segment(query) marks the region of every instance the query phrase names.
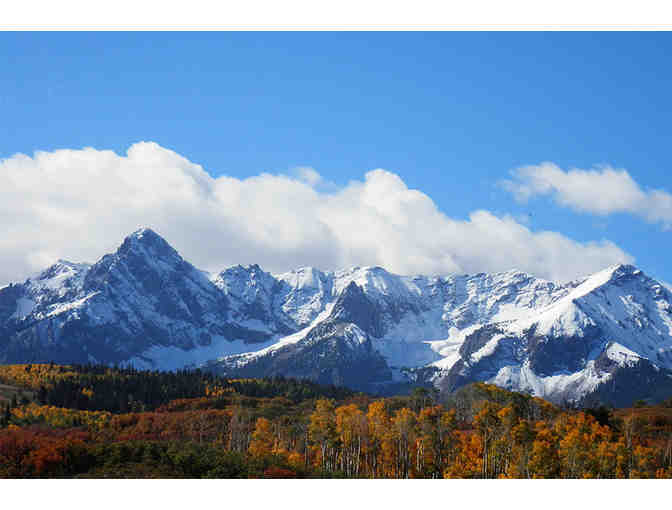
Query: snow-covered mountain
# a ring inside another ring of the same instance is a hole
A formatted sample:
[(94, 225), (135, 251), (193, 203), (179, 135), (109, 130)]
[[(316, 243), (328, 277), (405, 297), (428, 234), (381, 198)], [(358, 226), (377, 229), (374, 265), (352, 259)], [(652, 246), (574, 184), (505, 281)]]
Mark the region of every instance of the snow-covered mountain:
[(23, 283), (0, 288), (0, 362), (34, 361), (128, 363), (139, 367), (169, 369), (198, 365), (228, 375), (251, 376), (286, 375), (387, 393), (407, 383), (431, 383), (448, 392), (472, 381), (487, 381), (518, 391), (526, 391), (556, 401), (631, 403), (636, 398), (659, 398), (672, 394), (672, 292), (631, 265), (614, 266), (579, 281), (562, 284), (545, 281), (517, 271), (492, 274), (433, 276), (398, 276), (378, 267), (353, 268), (330, 273), (306, 267), (282, 274), (269, 274), (256, 265), (232, 267), (211, 275), (191, 266), (155, 232), (144, 228), (127, 237), (116, 252), (91, 265), (61, 261)]
[(267, 340), (270, 336), (228, 320), (228, 299), (206, 274), (185, 261), (165, 240), (149, 229), (142, 229), (127, 237), (115, 253), (106, 255), (94, 265), (78, 264), (61, 261), (22, 284), (11, 285), (0, 290), (0, 359), (5, 362), (33, 361), (131, 363), (141, 367), (178, 368), (227, 353), (250, 349), (251, 343)]

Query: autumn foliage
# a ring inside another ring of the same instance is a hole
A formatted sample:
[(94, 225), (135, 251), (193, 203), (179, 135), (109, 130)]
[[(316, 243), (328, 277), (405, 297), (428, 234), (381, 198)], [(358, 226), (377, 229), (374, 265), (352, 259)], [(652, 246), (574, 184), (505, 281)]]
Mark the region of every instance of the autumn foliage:
[[(227, 380), (204, 374), (187, 372), (173, 374), (48, 365), (0, 366), (0, 382), (34, 391), (32, 402), (15, 402), (3, 411), (0, 426), (0, 477), (85, 477), (290, 478), (303, 477), (396, 478), (672, 478), (672, 408), (653, 406), (613, 411), (605, 408), (580, 410), (562, 409), (540, 399), (480, 383), (464, 388), (443, 402), (424, 389), (405, 397), (377, 398), (340, 389), (280, 378)], [(57, 406), (44, 401), (50, 397), (68, 399), (78, 407)], [(110, 409), (97, 408), (113, 397), (118, 402)], [(57, 396), (67, 386), (74, 394), (70, 396)], [(145, 382), (146, 392), (138, 391), (140, 381)]]

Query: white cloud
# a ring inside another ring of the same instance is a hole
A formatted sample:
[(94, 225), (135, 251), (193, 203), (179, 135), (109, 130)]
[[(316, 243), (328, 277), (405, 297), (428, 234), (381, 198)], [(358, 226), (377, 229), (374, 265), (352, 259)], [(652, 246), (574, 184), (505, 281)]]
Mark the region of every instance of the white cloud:
[(322, 189), (323, 178), (313, 169), (304, 169), (293, 176), (262, 174), (242, 180), (225, 176), (214, 179), (200, 166), (154, 143), (143, 142), (132, 145), (125, 156), (93, 149), (38, 152), (32, 157), (17, 155), (0, 162), (0, 282), (19, 281), (59, 258), (91, 262), (116, 249), (124, 237), (141, 226), (150, 226), (167, 239), (187, 260), (202, 268), (215, 271), (236, 263), (258, 263), (267, 270), (281, 271), (307, 264), (328, 270), (354, 265), (379, 265), (401, 274), (497, 271), (517, 268), (551, 279), (565, 280), (589, 273), (616, 262), (632, 262), (632, 257), (610, 242), (579, 243), (555, 232), (534, 232), (510, 217), (498, 217), (485, 210), (473, 212), (467, 221), (453, 219), (442, 213), (425, 193), (409, 189), (399, 176), (381, 169), (366, 173), (364, 179), (340, 188)]
[(301, 181), (302, 181), (313, 187), (317, 186), (318, 184), (322, 183), (323, 179), (321, 175), (312, 167), (299, 167), (295, 169), (295, 171)]
[(604, 215), (621, 212), (636, 214), (653, 223), (660, 222), (668, 229), (672, 224), (672, 194), (662, 190), (653, 190), (645, 191), (635, 182), (627, 171), (604, 167), (592, 170), (572, 169), (566, 172), (554, 164), (547, 162), (540, 165), (523, 167), (512, 172), (514, 179), (503, 181), (504, 188), (512, 192), (518, 201), (524, 202), (535, 195), (551, 195), (557, 203), (578, 211)]

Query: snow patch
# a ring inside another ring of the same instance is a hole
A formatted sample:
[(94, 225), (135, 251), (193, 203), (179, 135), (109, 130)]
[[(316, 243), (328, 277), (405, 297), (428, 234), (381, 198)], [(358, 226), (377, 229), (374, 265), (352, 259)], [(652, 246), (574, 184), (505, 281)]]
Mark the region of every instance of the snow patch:
[(360, 345), (365, 343), (367, 339), (367, 335), (357, 326), (353, 324), (349, 324), (344, 331), (344, 337), (346, 341), (351, 344), (351, 346), (357, 347)]
[(555, 400), (562, 400), (577, 401), (583, 396), (593, 391), (601, 384), (608, 380), (611, 376), (607, 373), (598, 373), (595, 367), (595, 363), (593, 359), (586, 364), (585, 369), (569, 374), (559, 374), (545, 377), (536, 375), (530, 367), (529, 362), (525, 362), (520, 366), (508, 366), (501, 368), (495, 376), (486, 382), (518, 391), (528, 392), (535, 396)]
[(611, 343), (607, 349), (606, 354), (608, 358), (616, 362), (621, 366), (634, 366), (642, 358), (636, 353), (622, 345), (617, 343)]
[(493, 355), (500, 340), (506, 336), (500, 334), (496, 334), (482, 347), (475, 352), (470, 356), (470, 363), (477, 363), (484, 357)]
[[(227, 355), (232, 355), (248, 351), (252, 345), (240, 340), (231, 341), (221, 336), (215, 336), (209, 346), (200, 346), (187, 350), (172, 346), (153, 346), (140, 354), (130, 359), (128, 363), (138, 369), (149, 369), (176, 370), (191, 366), (195, 367), (201, 365), (210, 360)], [(266, 343), (253, 345), (269, 345)]]
[(85, 303), (93, 297), (101, 293), (100, 291), (96, 291), (92, 293), (87, 295), (80, 299), (71, 302), (60, 304), (53, 305), (50, 310), (45, 317), (52, 317), (74, 309), (78, 309), (82, 308)]
[(313, 327), (330, 315), (333, 307), (333, 303), (326, 307), (310, 325), (295, 333), (281, 338), (273, 340), (271, 345), (266, 344), (263, 348), (253, 351), (248, 350), (238, 353), (230, 353), (232, 354), (223, 353), (218, 356), (218, 361), (222, 361), (229, 355), (237, 354), (235, 364), (241, 366), (255, 359), (271, 353), (286, 346), (297, 343), (303, 339)]

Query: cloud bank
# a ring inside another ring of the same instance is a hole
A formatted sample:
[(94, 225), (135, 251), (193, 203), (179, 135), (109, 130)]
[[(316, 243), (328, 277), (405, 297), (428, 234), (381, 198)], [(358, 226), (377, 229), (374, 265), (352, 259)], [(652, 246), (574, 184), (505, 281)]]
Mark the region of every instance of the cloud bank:
[(426, 194), (408, 188), (399, 176), (381, 169), (366, 172), (363, 181), (354, 181), (343, 187), (325, 186), (322, 178), (313, 168), (298, 169), (293, 176), (264, 174), (240, 180), (225, 176), (213, 178), (200, 166), (155, 143), (143, 142), (132, 145), (124, 156), (91, 148), (35, 153), (33, 157), (19, 154), (0, 162), (0, 283), (19, 281), (59, 259), (92, 262), (116, 248), (127, 234), (145, 225), (155, 229), (187, 259), (198, 267), (215, 272), (235, 263), (259, 263), (264, 269), (277, 272), (308, 265), (327, 270), (356, 265), (379, 265), (399, 274), (433, 274), (486, 272), (519, 269), (550, 279), (567, 280), (587, 274), (617, 262), (632, 262), (633, 258), (609, 241), (580, 243), (554, 232), (534, 232), (511, 217), (498, 217), (485, 210), (474, 211), (467, 220), (454, 219), (443, 214)]
[(613, 213), (631, 213), (639, 216), (652, 223), (661, 222), (666, 229), (672, 227), (672, 194), (662, 190), (652, 190), (644, 191), (632, 178), (627, 171), (604, 167), (592, 170), (572, 169), (566, 172), (554, 164), (546, 162), (540, 165), (523, 167), (512, 172), (513, 179), (502, 182), (504, 188), (512, 192), (518, 201), (524, 202), (535, 195), (551, 195), (557, 203), (581, 212), (586, 212), (604, 216)]

